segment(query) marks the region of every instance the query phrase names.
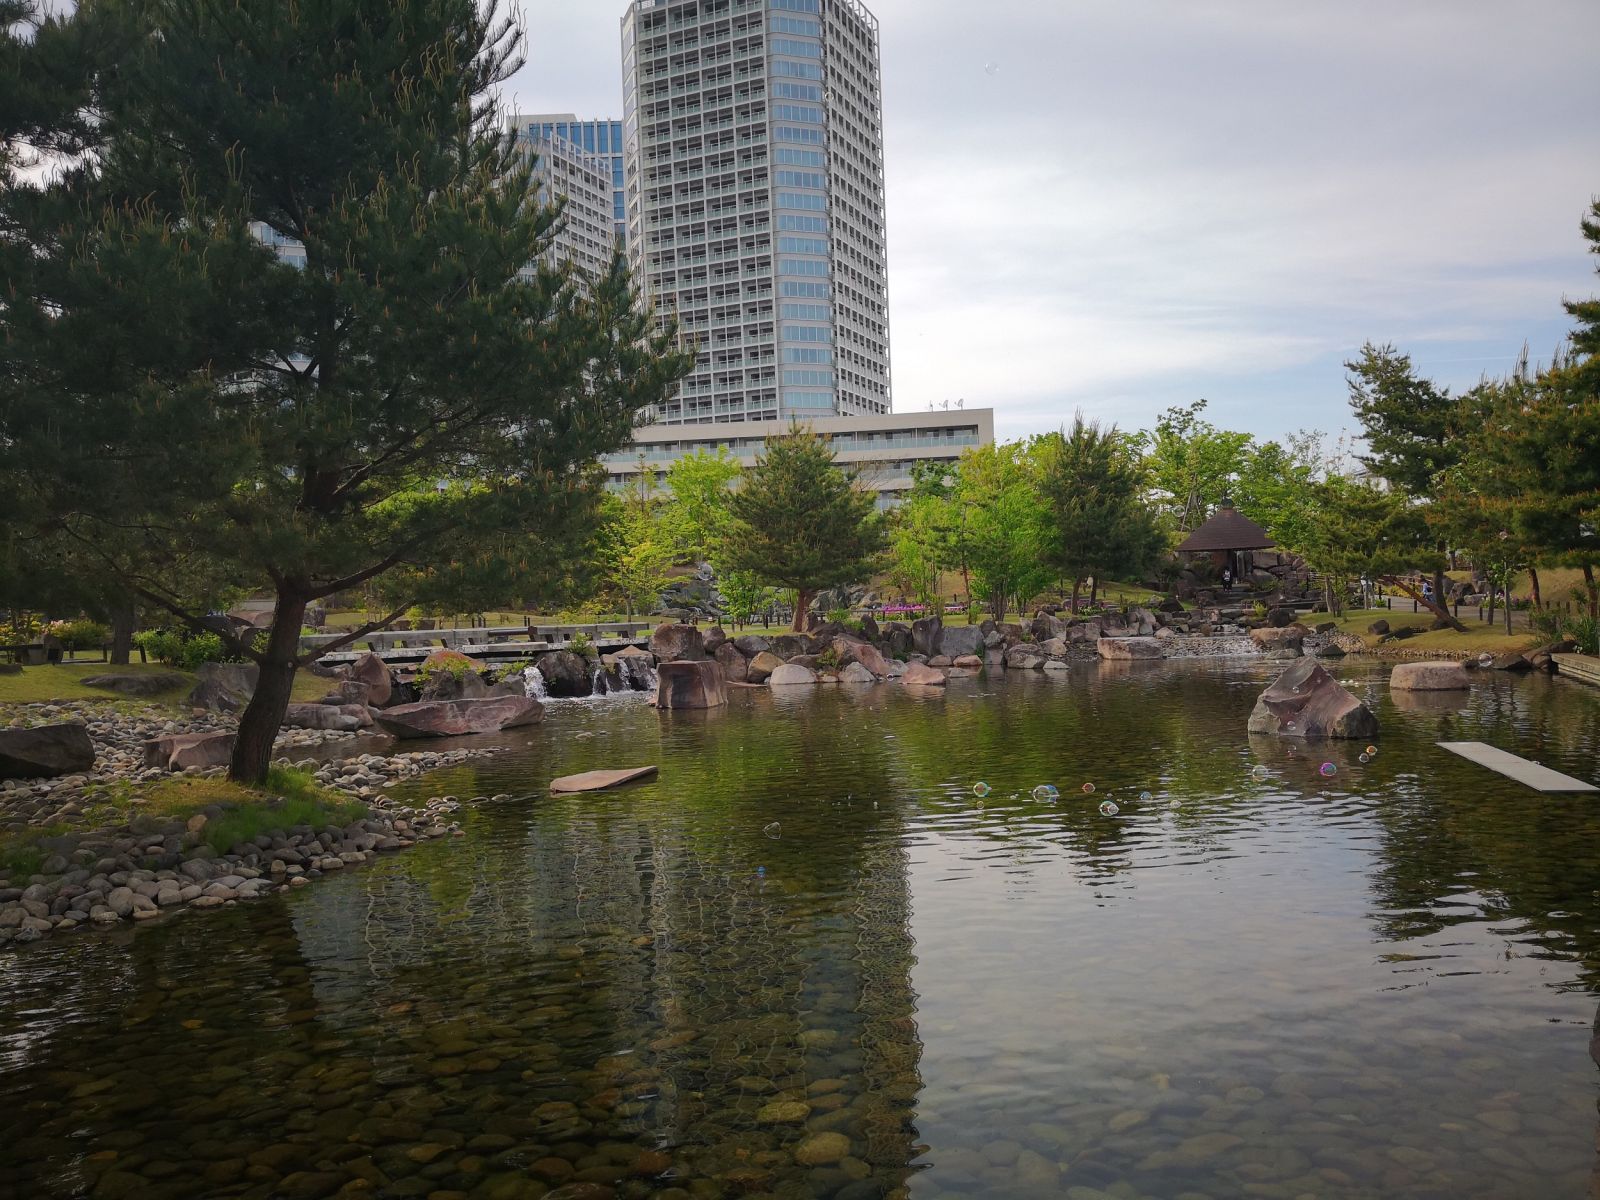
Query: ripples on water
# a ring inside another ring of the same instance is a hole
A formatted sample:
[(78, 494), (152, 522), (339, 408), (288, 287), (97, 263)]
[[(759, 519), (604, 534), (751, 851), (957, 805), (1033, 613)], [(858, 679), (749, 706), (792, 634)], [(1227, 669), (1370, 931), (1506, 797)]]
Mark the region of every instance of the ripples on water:
[[(1078, 666), (1063, 679), (981, 679), (921, 698), (892, 687), (738, 694), (726, 713), (659, 715), (635, 697), (552, 707), (545, 727), (512, 738), (503, 757), (434, 779), (432, 792), (514, 794), (470, 814), (470, 838), (421, 848), (276, 900), (104, 935), (82, 934), (0, 959), (0, 1195), (55, 1197), (327, 1196), (566, 1197), (1059, 1197), (1574, 1197), (1586, 1194), (1597, 1114), (1587, 1026), (1595, 1007), (1600, 835), (1592, 798), (1540, 795), (1434, 748), (1435, 740), (1482, 739), (1588, 778), (1600, 751), (1600, 695), (1561, 681), (1484, 677), (1468, 700), (1391, 698), (1376, 667), (1341, 672), (1381, 713), (1381, 750), (1247, 738), (1243, 723), (1268, 668), (1199, 664)], [(658, 782), (613, 793), (551, 798), (543, 789), (557, 773), (658, 761)]]

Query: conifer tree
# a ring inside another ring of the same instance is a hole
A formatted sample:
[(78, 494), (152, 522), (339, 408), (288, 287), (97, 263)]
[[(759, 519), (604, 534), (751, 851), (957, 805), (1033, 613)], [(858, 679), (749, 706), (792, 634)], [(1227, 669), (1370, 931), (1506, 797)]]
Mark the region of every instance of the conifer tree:
[(66, 538), (143, 602), (199, 629), (205, 600), (186, 585), (196, 577), (274, 593), (276, 616), (265, 641), (233, 648), (261, 666), (256, 694), (242, 715), (231, 775), (248, 783), (263, 779), (302, 655), (298, 637), (310, 603), (387, 577), (437, 578), (501, 542), (537, 564), (544, 539), (593, 509), (591, 461), (625, 443), (638, 411), (661, 398), (688, 365), (642, 309), (621, 260), (593, 281), (539, 263), (562, 219), (560, 207), (533, 193), (530, 168), (506, 132), (495, 89), (519, 66), (520, 30), (480, 0), (330, 0), (314, 4), (241, 4), (231, 0), (81, 0), (62, 35), (45, 40), (60, 95), (83, 97), (78, 110), (51, 118), (58, 142), (84, 151), (40, 184), (9, 169), (0, 209), (8, 293), (0, 324), (0, 476), (28, 480), (49, 520), (36, 534)]
[(873, 573), (886, 544), (883, 522), (876, 510), (876, 493), (861, 489), (837, 464), (825, 440), (796, 424), (787, 435), (768, 439), (763, 454), (728, 503), (731, 522), (718, 558), (732, 571), (747, 572), (763, 583), (797, 591), (793, 628), (802, 631), (810, 603), (819, 590), (861, 582)]

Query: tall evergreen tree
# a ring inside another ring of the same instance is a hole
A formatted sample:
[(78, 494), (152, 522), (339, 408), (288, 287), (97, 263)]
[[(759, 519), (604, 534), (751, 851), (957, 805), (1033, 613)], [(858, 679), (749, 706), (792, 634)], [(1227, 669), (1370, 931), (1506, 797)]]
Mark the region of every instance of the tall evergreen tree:
[(1051, 520), (1044, 555), (1062, 578), (1073, 580), (1073, 604), (1075, 610), (1082, 581), (1091, 575), (1099, 579), (1140, 574), (1151, 565), (1161, 549), (1162, 538), (1153, 514), (1141, 500), (1142, 472), (1127, 441), (1113, 428), (1103, 430), (1098, 423), (1086, 422), (1080, 412), (1069, 429), (1038, 439), (1036, 451), (1041, 466), (1040, 487), (1050, 509)]
[(808, 606), (819, 590), (861, 582), (875, 571), (885, 546), (884, 522), (876, 510), (876, 493), (861, 489), (837, 466), (825, 440), (797, 425), (786, 435), (768, 439), (763, 454), (729, 502), (730, 525), (719, 556), (730, 570), (747, 572), (763, 583), (797, 591), (793, 628), (802, 631)]
[[(1345, 364), (1352, 407), (1363, 428), (1369, 453), (1360, 459), (1372, 472), (1420, 506), (1438, 500), (1440, 475), (1457, 465), (1470, 428), (1462, 419), (1469, 410), (1446, 390), (1417, 375), (1409, 357), (1391, 345), (1377, 346), (1365, 343), (1360, 357)], [(1443, 605), (1444, 546), (1436, 546), (1432, 599), (1417, 597), (1439, 620), (1461, 632), (1465, 630)]]
[(494, 89), (518, 67), (519, 30), (479, 0), (330, 0), (312, 5), (238, 4), (231, 0), (83, 0), (70, 18), (77, 32), (69, 93), (85, 96), (82, 113), (55, 118), (55, 130), (92, 129), (91, 150), (41, 186), (11, 173), (0, 206), (12, 289), (0, 318), (0, 467), (45, 495), (51, 534), (69, 539), (146, 602), (197, 628), (204, 605), (174, 564), (204, 559), (203, 577), (274, 592), (277, 612), (265, 642), (235, 649), (260, 664), (260, 684), (242, 717), (231, 774), (244, 782), (263, 779), (302, 655), (298, 638), (308, 604), (398, 571), (424, 578), (519, 533), (525, 548), (593, 506), (591, 460), (625, 443), (638, 410), (659, 399), (688, 365), (643, 311), (621, 261), (592, 281), (538, 263), (563, 215), (532, 192), (531, 170), (506, 132)]

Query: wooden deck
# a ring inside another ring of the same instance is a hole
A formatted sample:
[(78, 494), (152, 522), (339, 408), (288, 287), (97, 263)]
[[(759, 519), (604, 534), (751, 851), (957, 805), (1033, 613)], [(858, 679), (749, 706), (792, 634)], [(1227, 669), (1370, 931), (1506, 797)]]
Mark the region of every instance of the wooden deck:
[(1600, 686), (1600, 657), (1568, 653), (1559, 653), (1551, 656), (1557, 665), (1558, 673), (1590, 684)]

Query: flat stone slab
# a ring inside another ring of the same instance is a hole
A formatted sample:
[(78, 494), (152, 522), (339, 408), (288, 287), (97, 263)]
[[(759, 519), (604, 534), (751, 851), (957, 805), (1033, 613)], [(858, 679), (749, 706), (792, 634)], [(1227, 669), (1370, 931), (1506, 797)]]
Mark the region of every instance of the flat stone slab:
[(1482, 742), (1439, 742), (1439, 747), (1501, 774), (1541, 792), (1597, 792), (1600, 788)]
[(604, 790), (653, 776), (659, 771), (655, 764), (636, 768), (616, 770), (596, 770), (553, 779), (550, 786), (551, 793), (574, 793)]

